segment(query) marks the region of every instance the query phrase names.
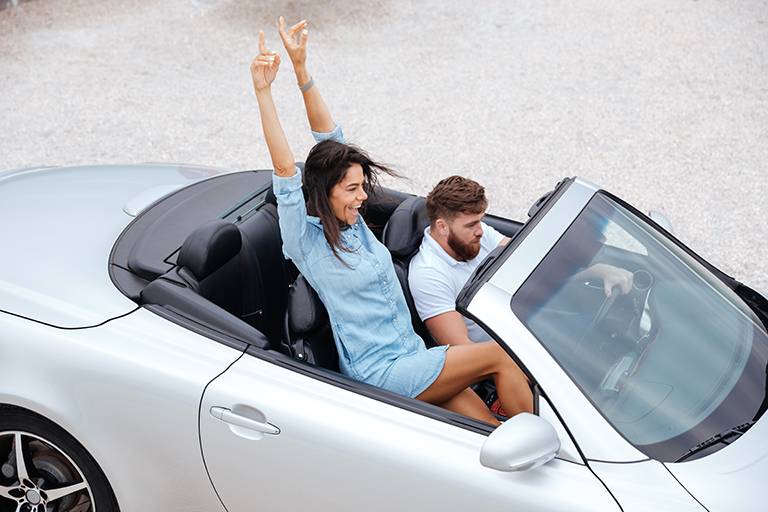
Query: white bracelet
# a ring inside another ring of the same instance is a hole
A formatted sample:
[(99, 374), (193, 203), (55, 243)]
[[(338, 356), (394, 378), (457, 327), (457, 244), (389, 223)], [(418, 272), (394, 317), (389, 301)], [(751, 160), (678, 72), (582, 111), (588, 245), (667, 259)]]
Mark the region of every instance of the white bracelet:
[(299, 88), (301, 92), (305, 92), (312, 88), (314, 85), (314, 79), (315, 78), (311, 77), (309, 82), (306, 84), (302, 86), (299, 86)]

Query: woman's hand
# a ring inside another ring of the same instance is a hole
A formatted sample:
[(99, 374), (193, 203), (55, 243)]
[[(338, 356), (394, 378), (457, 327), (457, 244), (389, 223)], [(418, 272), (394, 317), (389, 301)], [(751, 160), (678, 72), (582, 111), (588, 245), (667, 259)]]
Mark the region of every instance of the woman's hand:
[(250, 66), (253, 81), (254, 89), (257, 94), (261, 91), (268, 89), (271, 85), (275, 78), (280, 65), (280, 55), (273, 51), (266, 48), (264, 32), (260, 30), (259, 35), (259, 53), (253, 61)]
[[(279, 17), (279, 33), (285, 48), (292, 62), (297, 81), (300, 88), (310, 83), (312, 79), (307, 69), (306, 64), (307, 53), (306, 49), (308, 34), (306, 21), (302, 21), (294, 25), (286, 32), (284, 18)], [(329, 133), (334, 130), (335, 125), (328, 109), (317, 86), (310, 85), (307, 89), (302, 89), (302, 94), (309, 123), (312, 130), (319, 133)], [(300, 43), (296, 43), (296, 37), (301, 32)]]
[[(306, 45), (308, 34), (306, 21), (302, 21), (289, 28), (287, 33), (284, 28), (284, 20), (282, 15), (279, 20), (279, 33), (285, 48), (291, 60), (295, 70), (305, 66), (307, 56)], [(300, 42), (297, 45), (296, 36), (301, 32)]]

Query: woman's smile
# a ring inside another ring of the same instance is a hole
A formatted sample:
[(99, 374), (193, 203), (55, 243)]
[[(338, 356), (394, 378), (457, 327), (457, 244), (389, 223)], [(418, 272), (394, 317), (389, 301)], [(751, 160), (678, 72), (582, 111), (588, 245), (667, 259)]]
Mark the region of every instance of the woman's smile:
[(349, 168), (344, 178), (332, 188), (329, 198), (333, 211), (338, 220), (350, 225), (355, 223), (359, 214), (359, 210), (367, 196), (363, 188), (364, 176), (362, 167), (358, 164), (352, 164)]

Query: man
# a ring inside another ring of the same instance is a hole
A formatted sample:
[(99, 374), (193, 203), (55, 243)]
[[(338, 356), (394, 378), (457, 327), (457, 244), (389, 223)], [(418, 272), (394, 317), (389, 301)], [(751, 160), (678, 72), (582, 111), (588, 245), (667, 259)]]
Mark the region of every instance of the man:
[(420, 249), (410, 262), (409, 271), (409, 284), (417, 311), (432, 335), (439, 344), (454, 346), (490, 340), (489, 336), (473, 321), (463, 317), (455, 309), (455, 301), (460, 291), (475, 269), (493, 249), (508, 242), (509, 238), (482, 222), (488, 204), (483, 187), (474, 181), (460, 176), (452, 176), (441, 180), (427, 196), (426, 205), (430, 226), (426, 228)]
[[(509, 238), (482, 222), (488, 204), (483, 187), (473, 180), (458, 176), (451, 176), (440, 181), (426, 197), (426, 206), (430, 224), (425, 230), (423, 241), (418, 252), (409, 263), (409, 285), (418, 314), (438, 344), (452, 346), (487, 341), (491, 338), (473, 321), (460, 315), (455, 309), (455, 303), (459, 293), (473, 272), (493, 249), (508, 242)], [(632, 272), (603, 264), (596, 264), (573, 277), (582, 278), (598, 277), (604, 280), (605, 296), (611, 296), (613, 286), (620, 286), (622, 295), (628, 293), (632, 285)]]

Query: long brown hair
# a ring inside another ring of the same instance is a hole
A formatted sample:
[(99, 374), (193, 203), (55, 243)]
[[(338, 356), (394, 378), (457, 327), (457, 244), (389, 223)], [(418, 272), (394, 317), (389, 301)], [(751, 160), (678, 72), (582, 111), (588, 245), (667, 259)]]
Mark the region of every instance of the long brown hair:
[(335, 256), (341, 260), (338, 250), (349, 252), (342, 242), (340, 221), (336, 218), (329, 200), (332, 188), (342, 181), (351, 165), (358, 164), (362, 167), (364, 177), (363, 184), (364, 190), (370, 197), (378, 186), (378, 174), (383, 173), (393, 176), (399, 176), (394, 170), (371, 159), (365, 151), (352, 144), (346, 144), (327, 139), (315, 145), (306, 158), (303, 177), (307, 209), (308, 214), (320, 218), (325, 237)]

